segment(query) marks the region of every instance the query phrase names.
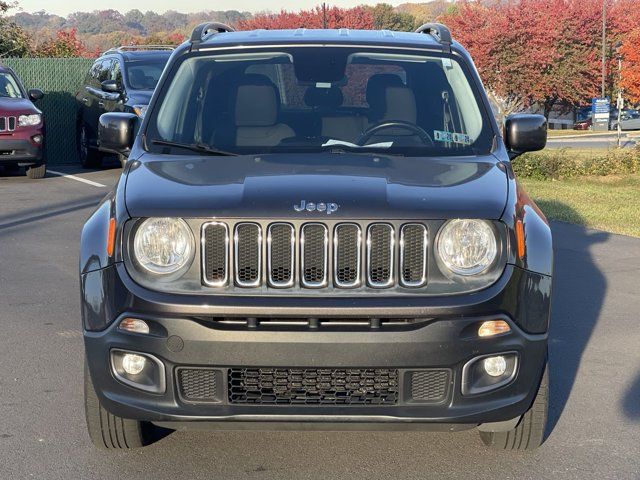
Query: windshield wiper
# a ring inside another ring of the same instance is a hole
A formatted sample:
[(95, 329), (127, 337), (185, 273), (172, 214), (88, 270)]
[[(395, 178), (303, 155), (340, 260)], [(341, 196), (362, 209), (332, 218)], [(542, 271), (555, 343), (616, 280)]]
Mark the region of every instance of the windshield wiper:
[(238, 154), (230, 152), (217, 149), (204, 144), (191, 144), (155, 139), (157, 140), (152, 140), (151, 144), (187, 149), (199, 153), (208, 155), (227, 156), (237, 156)]

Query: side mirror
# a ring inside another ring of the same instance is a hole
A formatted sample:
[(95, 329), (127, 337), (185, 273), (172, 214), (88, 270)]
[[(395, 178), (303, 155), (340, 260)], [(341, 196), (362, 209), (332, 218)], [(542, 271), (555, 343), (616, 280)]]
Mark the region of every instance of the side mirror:
[(509, 154), (512, 159), (525, 152), (536, 151), (544, 149), (546, 145), (547, 137), (547, 120), (543, 115), (531, 114), (515, 114), (507, 117), (505, 121), (504, 140)]
[(43, 98), (45, 94), (42, 90), (38, 89), (32, 89), (28, 91), (28, 93), (29, 99), (33, 102), (37, 101)]
[(107, 113), (100, 116), (98, 131), (98, 146), (101, 151), (128, 156), (134, 143), (136, 126), (138, 118), (135, 114), (127, 113)]
[(121, 89), (115, 80), (105, 80), (101, 82), (101, 90), (107, 93), (121, 93)]

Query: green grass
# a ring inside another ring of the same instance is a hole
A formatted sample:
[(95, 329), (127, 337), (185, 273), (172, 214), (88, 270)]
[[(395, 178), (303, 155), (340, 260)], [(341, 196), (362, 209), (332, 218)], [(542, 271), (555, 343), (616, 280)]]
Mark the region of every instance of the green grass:
[(548, 137), (559, 137), (571, 135), (581, 135), (597, 133), (608, 133), (606, 132), (596, 132), (589, 130), (580, 130), (566, 129), (562, 130), (558, 129), (559, 130), (548, 130)]
[(520, 182), (549, 219), (560, 220), (606, 231), (640, 237), (640, 175), (634, 175), (571, 178), (563, 180), (540, 180), (521, 177)]

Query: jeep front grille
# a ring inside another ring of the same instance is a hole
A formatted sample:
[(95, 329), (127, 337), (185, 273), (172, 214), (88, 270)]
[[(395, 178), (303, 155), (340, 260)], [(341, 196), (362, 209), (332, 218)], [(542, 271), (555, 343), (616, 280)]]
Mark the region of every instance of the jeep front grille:
[(394, 260), (395, 246), (395, 239), (393, 227), (387, 224), (373, 224), (368, 227), (367, 244), (368, 284), (373, 287), (389, 287), (393, 281)]
[(425, 285), (427, 280), (427, 258), (426, 254), (427, 242), (427, 230), (425, 226), (421, 224), (406, 224), (401, 227), (400, 244), (400, 257), (401, 261), (400, 284), (406, 287), (421, 287)]
[(354, 224), (341, 224), (336, 226), (334, 240), (334, 257), (335, 261), (334, 274), (334, 281), (337, 286), (343, 288), (351, 288), (360, 285), (361, 265), (361, 230), (359, 226)]
[(322, 224), (313, 223), (302, 226), (300, 242), (301, 248), (301, 282), (303, 287), (310, 288), (319, 288), (327, 286), (328, 254), (328, 231), (326, 226)]
[(260, 285), (261, 281), (262, 257), (262, 234), (260, 225), (252, 223), (241, 223), (236, 225), (234, 239), (235, 279), (237, 285), (243, 287), (256, 287)]
[(281, 222), (261, 223), (245, 221), (231, 222), (212, 221), (203, 224), (201, 233), (202, 271), (203, 285), (211, 287), (269, 288), (286, 289), (298, 288), (307, 289), (337, 288), (341, 289), (374, 288), (378, 289), (399, 287), (409, 289), (424, 287), (427, 283), (428, 245), (428, 229), (423, 223), (392, 224), (384, 222), (343, 222), (329, 223), (311, 222), (299, 224)]
[(16, 128), (16, 117), (0, 117), (0, 132), (11, 132), (15, 130)]
[(202, 257), (203, 278), (206, 285), (214, 287), (227, 285), (228, 279), (229, 232), (226, 224), (218, 222), (208, 222), (203, 225), (202, 232), (202, 246), (204, 253)]
[(268, 246), (267, 256), (269, 280), (269, 285), (278, 288), (292, 287), (294, 280), (293, 276), (294, 266), (295, 244), (295, 233), (292, 225), (284, 223), (275, 223), (268, 226), (267, 248)]

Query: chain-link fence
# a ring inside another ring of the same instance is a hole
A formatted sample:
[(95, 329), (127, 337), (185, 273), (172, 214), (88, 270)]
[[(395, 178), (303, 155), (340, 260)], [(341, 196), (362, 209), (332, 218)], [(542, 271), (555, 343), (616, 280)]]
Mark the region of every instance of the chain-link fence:
[(21, 79), (27, 89), (39, 88), (45, 92), (45, 97), (35, 104), (42, 111), (45, 117), (46, 129), (46, 136), (45, 145), (48, 164), (63, 164), (78, 163), (75, 140), (76, 130), (76, 116), (77, 108), (75, 100), (76, 93), (82, 85), (87, 72), (93, 63), (92, 59), (78, 58), (7, 58), (1, 60), (2, 64), (13, 68)]

